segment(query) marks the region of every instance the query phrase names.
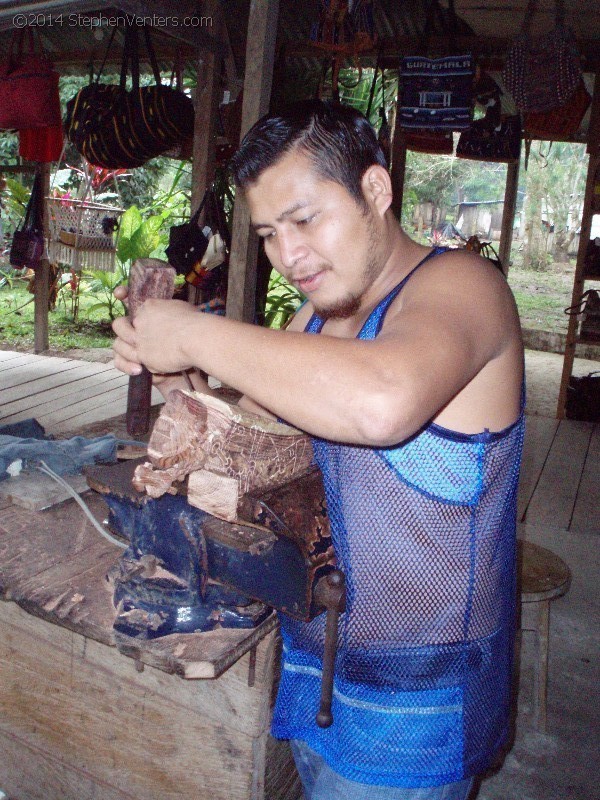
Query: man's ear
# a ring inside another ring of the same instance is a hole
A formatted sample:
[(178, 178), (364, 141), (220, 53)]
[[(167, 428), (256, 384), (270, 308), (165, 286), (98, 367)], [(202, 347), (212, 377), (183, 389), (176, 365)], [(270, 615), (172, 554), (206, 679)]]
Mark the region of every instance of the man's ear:
[(374, 205), (382, 217), (390, 206), (392, 201), (392, 190), (390, 174), (385, 168), (377, 164), (372, 164), (365, 172), (360, 183), (366, 200)]

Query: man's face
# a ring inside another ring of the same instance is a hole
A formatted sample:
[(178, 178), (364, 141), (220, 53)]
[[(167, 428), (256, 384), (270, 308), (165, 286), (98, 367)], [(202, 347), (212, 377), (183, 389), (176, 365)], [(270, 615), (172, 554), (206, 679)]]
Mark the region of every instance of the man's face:
[(284, 156), (273, 166), (263, 172), (256, 183), (246, 190), (253, 225), (264, 242), (266, 253), (273, 267), (309, 299), (319, 316), (345, 318), (353, 316), (360, 308), (363, 297), (381, 271), (385, 260), (378, 245), (377, 216), (369, 206), (365, 212), (343, 186), (319, 176), (309, 157), (297, 150)]

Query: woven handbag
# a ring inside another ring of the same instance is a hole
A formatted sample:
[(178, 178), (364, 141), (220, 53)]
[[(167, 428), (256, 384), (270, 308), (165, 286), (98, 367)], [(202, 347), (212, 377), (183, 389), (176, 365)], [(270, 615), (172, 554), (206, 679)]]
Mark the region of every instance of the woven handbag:
[[(84, 88), (68, 103), (65, 125), (68, 138), (90, 164), (107, 168), (132, 168), (143, 165), (150, 159), (167, 152), (191, 138), (194, 130), (194, 112), (192, 100), (181, 90), (162, 84), (159, 70), (147, 27), (144, 31), (146, 45), (155, 80), (155, 85), (140, 86), (138, 33), (136, 28), (128, 27), (125, 32), (125, 41), (119, 85), (99, 84), (104, 62), (95, 82)], [(126, 78), (130, 71), (132, 78), (132, 90), (126, 90)]]
[(488, 109), (485, 117), (474, 121), (469, 129), (461, 133), (457, 144), (456, 153), (457, 157), (473, 160), (508, 163), (515, 163), (520, 159), (521, 141), (521, 120), (519, 115), (499, 116), (499, 108)]
[(578, 303), (565, 309), (564, 313), (570, 316), (578, 316), (581, 320), (579, 335), (584, 341), (593, 343), (600, 342), (600, 295), (597, 290), (591, 289), (583, 293)]
[(433, 130), (463, 130), (469, 126), (472, 118), (472, 88), (474, 72), (474, 61), (472, 55), (466, 54), (433, 59), (422, 56), (410, 56), (402, 58), (401, 69), (401, 98), (399, 119), (403, 129)]
[(405, 133), (405, 141), (407, 149), (418, 152), (431, 154), (448, 155), (452, 155), (454, 148), (452, 132), (440, 132), (423, 130), (407, 130)]
[[(14, 33), (11, 39), (7, 61), (0, 62), (0, 130), (58, 126), (62, 125), (58, 85), (59, 75), (53, 68), (51, 63), (45, 56), (40, 37), (35, 37), (32, 28)], [(27, 49), (23, 48), (27, 41)]]
[(566, 104), (577, 88), (582, 76), (574, 35), (564, 24), (564, 0), (555, 0), (556, 23), (554, 29), (548, 33), (537, 37), (531, 36), (529, 31), (532, 18), (537, 6), (537, 0), (529, 0), (521, 32), (512, 45), (507, 56), (502, 75), (505, 86), (512, 95), (518, 109), (527, 112), (547, 112)]
[(13, 266), (20, 269), (27, 268), (35, 269), (39, 267), (44, 251), (43, 212), (43, 189), (41, 173), (37, 172), (35, 176), (31, 193), (23, 219), (14, 233), (9, 256), (9, 263)]
[(19, 155), (26, 160), (33, 161), (40, 163), (48, 163), (60, 160), (63, 149), (64, 137), (62, 122), (61, 125), (36, 128), (24, 128), (19, 130)]
[(549, 111), (543, 112), (530, 112), (524, 115), (524, 128), (525, 134), (528, 138), (559, 139), (575, 134), (579, 129), (588, 108), (591, 102), (591, 98), (582, 79), (573, 94), (565, 104)]

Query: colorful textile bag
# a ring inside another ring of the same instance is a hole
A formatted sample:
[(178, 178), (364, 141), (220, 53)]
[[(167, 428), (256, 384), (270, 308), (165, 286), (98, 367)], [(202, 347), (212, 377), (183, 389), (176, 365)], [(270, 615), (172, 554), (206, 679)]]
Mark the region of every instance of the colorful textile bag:
[(474, 72), (474, 61), (472, 55), (457, 55), (434, 59), (421, 56), (409, 56), (402, 59), (400, 74), (401, 78), (401, 98), (399, 118), (401, 127), (405, 129), (432, 130), (463, 130), (469, 127), (472, 115), (472, 88)]
[[(10, 44), (8, 58), (0, 64), (0, 129), (8, 130), (62, 125), (58, 87), (59, 74), (53, 68), (51, 63), (45, 56), (40, 39), (34, 37), (33, 30), (29, 28), (13, 34)], [(24, 51), (25, 36), (29, 47)]]
[(553, 30), (542, 36), (532, 37), (529, 32), (531, 21), (537, 5), (537, 0), (529, 0), (521, 32), (514, 42), (507, 56), (502, 75), (505, 86), (512, 95), (518, 109), (527, 112), (547, 112), (566, 104), (577, 88), (582, 76), (574, 35), (564, 24), (564, 7), (563, 0), (556, 0), (556, 24)]
[(405, 142), (407, 149), (418, 152), (432, 154), (449, 155), (453, 154), (454, 146), (452, 132), (439, 132), (423, 130), (407, 130), (405, 133)]
[(521, 122), (520, 115), (500, 116), (499, 109), (489, 109), (485, 117), (474, 121), (469, 129), (461, 133), (457, 144), (456, 155), (460, 158), (493, 162), (514, 163), (519, 160), (521, 147)]
[[(95, 82), (83, 89), (68, 103), (65, 125), (68, 138), (90, 164), (111, 169), (137, 167), (181, 144), (193, 136), (194, 112), (192, 100), (182, 91), (162, 84), (159, 70), (147, 27), (143, 30), (155, 81), (155, 85), (139, 86), (139, 54), (137, 29), (130, 27), (125, 31), (125, 44), (119, 85), (99, 84), (104, 62)], [(126, 80), (129, 70), (132, 76), (132, 90), (126, 90)]]
[(13, 266), (21, 269), (25, 267), (35, 269), (39, 267), (44, 250), (43, 215), (43, 191), (41, 175), (38, 171), (35, 176), (31, 193), (24, 217), (17, 229), (14, 233), (8, 262)]
[(525, 134), (528, 138), (559, 139), (575, 134), (579, 129), (588, 108), (591, 102), (591, 98), (582, 79), (581, 79), (575, 91), (567, 103), (552, 110), (544, 112), (530, 112), (525, 114), (523, 123)]
[(47, 163), (59, 161), (63, 150), (64, 136), (62, 122), (60, 125), (41, 128), (24, 128), (19, 130), (19, 155), (26, 160), (33, 161), (40, 163)]
[[(198, 208), (187, 223), (171, 227), (169, 234), (169, 243), (165, 252), (168, 260), (178, 274), (186, 275), (186, 282), (199, 286), (211, 270), (227, 261), (231, 243), (230, 236), (222, 206), (215, 193), (214, 186), (209, 186)], [(200, 228), (198, 223), (203, 209), (206, 209), (204, 227)]]

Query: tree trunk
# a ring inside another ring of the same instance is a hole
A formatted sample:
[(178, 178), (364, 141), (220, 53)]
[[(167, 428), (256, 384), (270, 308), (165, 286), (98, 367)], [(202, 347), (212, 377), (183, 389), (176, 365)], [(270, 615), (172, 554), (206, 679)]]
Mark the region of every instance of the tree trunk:
[(530, 157), (527, 176), (526, 202), (524, 211), (525, 217), (525, 245), (523, 257), (523, 264), (524, 268), (538, 271), (545, 270), (547, 266), (546, 238), (542, 221), (542, 199), (544, 195), (544, 181), (539, 162), (532, 151)]

